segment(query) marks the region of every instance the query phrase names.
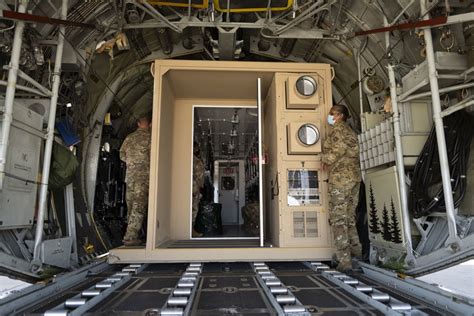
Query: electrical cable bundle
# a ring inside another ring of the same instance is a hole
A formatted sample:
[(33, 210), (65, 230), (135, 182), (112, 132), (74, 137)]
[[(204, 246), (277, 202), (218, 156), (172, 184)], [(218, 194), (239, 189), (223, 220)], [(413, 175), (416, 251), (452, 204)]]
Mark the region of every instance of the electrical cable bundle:
[[(438, 150), (434, 125), (420, 155), (417, 160), (414, 170), (408, 198), (409, 208), (412, 211), (415, 218), (428, 215), (433, 212), (446, 212)], [(466, 178), (471, 142), (474, 132), (473, 117), (463, 110), (452, 114), (444, 119), (444, 126), (452, 189), (455, 209), (459, 206), (466, 192), (467, 177)]]

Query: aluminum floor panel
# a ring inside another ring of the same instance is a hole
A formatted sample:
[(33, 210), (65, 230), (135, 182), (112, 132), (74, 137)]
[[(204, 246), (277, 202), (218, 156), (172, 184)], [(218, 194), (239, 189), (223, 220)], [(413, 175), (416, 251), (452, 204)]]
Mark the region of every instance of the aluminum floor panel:
[[(257, 276), (250, 263), (245, 262), (204, 263), (197, 283), (196, 294), (189, 306), (191, 315), (205, 316), (226, 315), (264, 316), (277, 314), (269, 298), (257, 280)], [(186, 263), (164, 263), (162, 264), (151, 264), (138, 274), (132, 276), (129, 281), (87, 312), (86, 315), (157, 315), (169, 297), (187, 267)], [(300, 262), (267, 262), (268, 267), (305, 307), (313, 315), (383, 315), (378, 310), (357, 298), (337, 285), (328, 280), (318, 272), (313, 271)], [(88, 277), (72, 289), (63, 293), (59, 293), (57, 297), (40, 303), (27, 311), (26, 315), (40, 315), (45, 311), (63, 302), (105, 278), (111, 274), (102, 274)], [(449, 315), (414, 298), (407, 297), (382, 284), (377, 284), (362, 275), (354, 275), (357, 279), (397, 298), (430, 315)]]

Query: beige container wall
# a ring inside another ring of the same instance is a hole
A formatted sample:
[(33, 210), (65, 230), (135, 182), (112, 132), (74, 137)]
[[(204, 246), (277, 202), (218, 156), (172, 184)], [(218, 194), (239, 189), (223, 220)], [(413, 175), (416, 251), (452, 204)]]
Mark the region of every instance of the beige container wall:
[[(299, 210), (309, 210), (318, 212), (318, 237), (305, 240), (292, 238), (292, 210), (286, 206), (286, 168), (301, 168), (301, 161), (305, 161), (306, 168), (320, 169), (320, 154), (290, 155), (287, 150), (287, 125), (294, 121), (314, 122), (320, 129), (323, 141), (327, 133), (325, 117), (331, 105), (331, 71), (329, 65), (317, 64), (239, 62), (156, 60), (155, 73), (150, 187), (147, 242), (146, 249), (130, 248), (123, 247), (111, 250), (110, 263), (143, 262), (270, 260), (329, 260), (333, 251), (327, 219), (327, 202), (324, 195), (321, 199), (321, 205), (298, 207)], [(168, 241), (190, 239), (191, 214), (193, 106), (255, 106), (257, 95), (257, 78), (262, 78), (262, 95), (264, 99), (264, 131), (263, 141), (269, 156), (269, 163), (264, 166), (265, 233), (266, 241), (271, 243), (274, 247), (256, 248), (165, 248)], [(289, 75), (317, 74), (319, 104), (314, 110), (286, 110), (285, 77)], [(279, 175), (280, 192), (278, 197), (271, 199), (271, 180), (275, 181), (275, 174)], [(326, 192), (325, 180), (328, 176), (320, 172), (320, 190)]]
[[(152, 142), (153, 142), (151, 154), (150, 175), (156, 175), (150, 177), (148, 221), (147, 231), (152, 233), (147, 233), (147, 249), (153, 249), (154, 245), (168, 239), (171, 233), (171, 212), (158, 212), (157, 209), (171, 209), (171, 185), (170, 181), (172, 174), (173, 157), (170, 150), (152, 150), (158, 148), (172, 148), (173, 142), (171, 136), (171, 132), (174, 127), (174, 122), (171, 118), (175, 117), (174, 94), (167, 76), (157, 76), (155, 81), (154, 92), (154, 102), (152, 126)], [(160, 231), (160, 235), (153, 234), (157, 230)], [(155, 106), (159, 104), (159, 107)]]

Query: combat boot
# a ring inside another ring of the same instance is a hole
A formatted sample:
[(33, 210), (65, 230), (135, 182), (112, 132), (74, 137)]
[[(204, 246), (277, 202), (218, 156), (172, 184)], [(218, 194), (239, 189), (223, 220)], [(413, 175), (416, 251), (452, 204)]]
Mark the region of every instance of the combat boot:
[(138, 239), (126, 239), (128, 240), (123, 240), (124, 247), (125, 246), (140, 246), (142, 243), (142, 241)]

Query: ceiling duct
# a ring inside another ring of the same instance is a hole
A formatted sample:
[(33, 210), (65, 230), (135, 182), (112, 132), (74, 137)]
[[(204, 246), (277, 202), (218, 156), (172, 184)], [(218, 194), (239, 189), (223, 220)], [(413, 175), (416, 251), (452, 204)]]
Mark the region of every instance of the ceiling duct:
[(192, 37), (192, 33), (191, 28), (187, 28), (183, 30), (183, 38), (182, 43), (184, 48), (189, 50), (194, 48), (195, 45), (194, 44)]
[(160, 43), (160, 45), (164, 54), (167, 55), (171, 54), (173, 50), (173, 46), (170, 35), (168, 29), (164, 28), (161, 28), (157, 30), (158, 34), (158, 38)]
[(268, 51), (270, 48), (271, 42), (268, 40), (262, 37), (258, 42), (258, 49), (261, 51)]
[(284, 39), (281, 45), (280, 51), (279, 52), (280, 56), (285, 58), (291, 55), (292, 52), (296, 43), (297, 39)]
[(140, 15), (138, 11), (135, 7), (130, 6), (127, 10), (126, 17), (127, 15), (127, 19), (130, 24), (135, 24), (140, 23), (141, 20)]

